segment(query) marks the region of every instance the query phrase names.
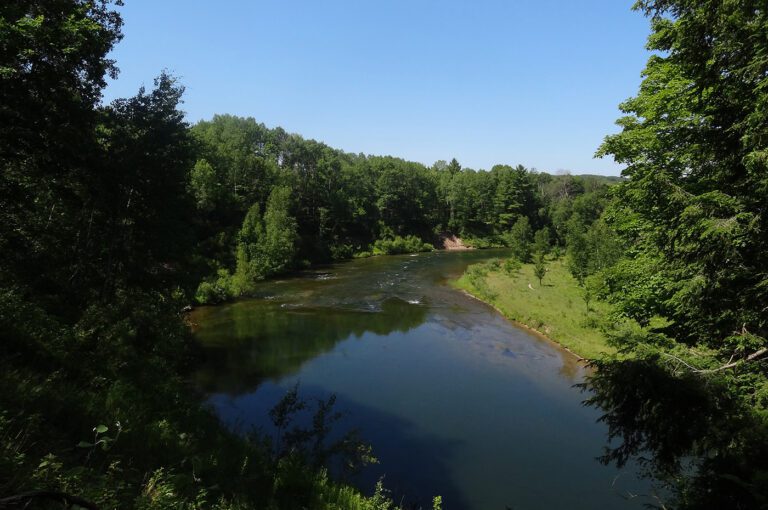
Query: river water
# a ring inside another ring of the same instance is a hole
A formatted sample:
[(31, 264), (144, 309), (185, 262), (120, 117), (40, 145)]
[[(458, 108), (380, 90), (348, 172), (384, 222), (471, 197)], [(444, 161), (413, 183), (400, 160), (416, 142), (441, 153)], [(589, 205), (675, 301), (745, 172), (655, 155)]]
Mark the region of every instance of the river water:
[(582, 381), (586, 371), (571, 355), (507, 321), (491, 308), (451, 288), (446, 282), (459, 276), (468, 264), (506, 254), (492, 251), (471, 251), (370, 258), (326, 267), (284, 280), (265, 282), (257, 288), (256, 298), (221, 306), (197, 308), (192, 315), (197, 337), (206, 352), (207, 362), (197, 378), (215, 412), (232, 427), (245, 432), (255, 427), (270, 433), (268, 412), (286, 392), (298, 382), (300, 396), (307, 398), (337, 396), (336, 410), (345, 412), (338, 429), (358, 428), (381, 463), (369, 467), (350, 480), (369, 493), (379, 476), (402, 502), (431, 509), (432, 495), (441, 494), (446, 509), (636, 509), (649, 500), (626, 495), (650, 492), (647, 484), (630, 471), (603, 466), (596, 460), (606, 443), (606, 428), (597, 421), (600, 411), (582, 405), (585, 395), (573, 385)]

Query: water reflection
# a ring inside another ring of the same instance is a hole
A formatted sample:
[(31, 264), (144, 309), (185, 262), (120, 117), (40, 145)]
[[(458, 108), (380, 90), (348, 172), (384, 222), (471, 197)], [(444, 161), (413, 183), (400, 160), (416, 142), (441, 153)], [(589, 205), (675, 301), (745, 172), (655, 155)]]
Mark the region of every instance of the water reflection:
[(203, 390), (210, 393), (225, 393), (236, 395), (253, 390), (266, 379), (277, 379), (297, 372), (305, 362), (331, 350), (339, 341), (351, 338), (359, 338), (367, 331), (383, 336), (393, 332), (405, 332), (425, 322), (428, 308), (422, 304), (410, 303), (397, 297), (390, 297), (385, 299), (377, 309), (366, 311), (359, 309), (339, 307), (306, 306), (273, 300), (250, 300), (238, 302), (226, 307), (209, 307), (198, 310), (193, 319), (197, 326), (196, 335), (206, 348), (206, 363), (198, 375), (198, 383)]

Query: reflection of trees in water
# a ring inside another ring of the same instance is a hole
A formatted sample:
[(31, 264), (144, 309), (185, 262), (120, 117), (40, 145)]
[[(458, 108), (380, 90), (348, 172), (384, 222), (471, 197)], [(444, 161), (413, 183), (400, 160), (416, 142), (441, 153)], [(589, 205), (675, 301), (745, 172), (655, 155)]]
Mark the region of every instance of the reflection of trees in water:
[(198, 380), (204, 390), (229, 393), (234, 395), (253, 390), (262, 380), (282, 377), (297, 372), (303, 363), (333, 349), (337, 343), (350, 337), (359, 337), (368, 331), (382, 336), (395, 331), (405, 332), (422, 324), (426, 318), (428, 307), (408, 303), (398, 298), (390, 298), (381, 303), (380, 311), (372, 312), (331, 307), (308, 307), (282, 308), (278, 303), (248, 302), (237, 303), (224, 310), (209, 324), (199, 328), (197, 335), (206, 352), (206, 366), (198, 373)]
[(649, 503), (658, 504), (666, 498), (666, 508), (693, 509), (746, 509), (767, 507), (766, 490), (768, 486), (768, 421), (747, 409), (727, 385), (728, 373), (705, 378), (695, 373), (672, 373), (653, 359), (640, 359), (600, 362), (584, 386), (593, 392), (587, 401), (590, 405), (601, 408), (605, 413), (601, 419), (608, 425), (611, 444), (601, 459), (605, 464), (614, 463), (620, 467), (631, 461), (638, 461), (650, 476), (658, 480), (669, 494)]

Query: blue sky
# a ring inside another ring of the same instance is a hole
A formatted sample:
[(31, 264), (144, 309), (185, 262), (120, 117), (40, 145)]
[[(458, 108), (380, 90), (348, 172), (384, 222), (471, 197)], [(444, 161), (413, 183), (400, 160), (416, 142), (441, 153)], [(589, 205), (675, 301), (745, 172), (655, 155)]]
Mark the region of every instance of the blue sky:
[(124, 0), (124, 39), (112, 53), (122, 73), (106, 90), (105, 100), (134, 95), (141, 84), (151, 86), (153, 78), (166, 68), (186, 86), (184, 109), (190, 122), (211, 118), (217, 112), (253, 117), (271, 127), (278, 126), (350, 152), (393, 155), (427, 164), (455, 157), (465, 166), (488, 169), (495, 163), (519, 164), (551, 172), (618, 174), (620, 167), (611, 160), (595, 160), (592, 156), (605, 135), (616, 131), (617, 104), (636, 93), (648, 54), (644, 47), (649, 28), (647, 19), (630, 9), (635, 0), (440, 0), (219, 0)]

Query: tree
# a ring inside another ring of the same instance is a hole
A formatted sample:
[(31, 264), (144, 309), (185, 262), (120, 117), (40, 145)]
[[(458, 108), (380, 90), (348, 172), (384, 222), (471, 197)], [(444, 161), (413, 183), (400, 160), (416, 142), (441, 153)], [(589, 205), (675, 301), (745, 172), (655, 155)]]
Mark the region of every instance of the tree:
[(539, 286), (542, 286), (542, 281), (545, 276), (547, 272), (547, 267), (545, 259), (544, 252), (538, 251), (534, 256), (534, 274), (539, 282)]
[[(123, 284), (141, 285), (147, 288), (159, 283), (171, 289), (186, 277), (182, 272), (169, 270), (172, 265), (185, 263), (192, 250), (193, 240), (189, 219), (194, 204), (188, 188), (188, 174), (196, 159), (195, 148), (182, 112), (179, 108), (184, 90), (173, 77), (163, 73), (155, 80), (153, 90), (141, 88), (135, 97), (117, 100), (103, 110), (104, 118), (99, 140), (107, 153), (102, 155), (101, 169), (93, 178), (100, 191), (91, 201), (95, 211), (100, 212), (105, 237), (111, 242), (94, 248), (101, 259), (105, 279), (116, 288)], [(100, 223), (90, 223), (91, 232)]]
[(452, 176), (454, 176), (461, 171), (462, 168), (459, 162), (458, 162), (454, 157), (446, 167), (446, 171)]
[(531, 255), (531, 237), (532, 235), (529, 221), (527, 217), (521, 215), (517, 220), (512, 227), (509, 233), (509, 243), (515, 256), (522, 262), (529, 262)]
[(534, 252), (539, 252), (545, 254), (549, 253), (551, 240), (550, 232), (548, 227), (543, 227), (535, 232), (534, 237)]
[(607, 224), (603, 219), (597, 219), (590, 227), (586, 233), (585, 240), (589, 255), (587, 263), (589, 275), (604, 270), (614, 265), (622, 256), (624, 252), (621, 242), (614, 231)]
[(192, 170), (190, 177), (190, 183), (191, 191), (194, 196), (198, 209), (205, 211), (210, 211), (214, 209), (219, 195), (218, 191), (219, 185), (216, 173), (208, 161), (204, 159), (200, 159), (196, 163)]
[(268, 200), (266, 210), (262, 218), (260, 206), (256, 203), (250, 208), (244, 220), (238, 236), (236, 279), (236, 293), (246, 293), (254, 282), (285, 271), (292, 265), (296, 250), (297, 228), (295, 219), (290, 215), (291, 201), (291, 190), (283, 185), (273, 188)]
[[(624, 441), (610, 450), (607, 459), (622, 462), (635, 455), (654, 453), (650, 463), (656, 475), (673, 482), (679, 508), (756, 508), (768, 501), (767, 428), (766, 420), (768, 373), (762, 360), (768, 351), (768, 317), (765, 313), (768, 291), (768, 238), (765, 234), (768, 208), (768, 81), (768, 38), (768, 13), (761, 3), (747, 0), (724, 2), (709, 0), (641, 0), (635, 5), (653, 20), (648, 47), (656, 53), (649, 59), (638, 95), (622, 104), (621, 133), (607, 137), (597, 155), (611, 155), (626, 167), (627, 182), (618, 187), (618, 196), (631, 218), (631, 228), (623, 231), (626, 241), (634, 245), (631, 257), (638, 261), (635, 281), (655, 281), (653, 304), (663, 327), (617, 338), (625, 351), (635, 353), (634, 359), (605, 359), (589, 382), (596, 392), (592, 402), (603, 407), (611, 435)], [(695, 459), (696, 470), (685, 469), (682, 459)]]
[(263, 257), (267, 275), (275, 274), (287, 270), (293, 263), (293, 259), (296, 252), (297, 228), (296, 220), (290, 213), (292, 203), (291, 190), (284, 186), (278, 186), (273, 189), (269, 197), (264, 217), (264, 236)]
[(604, 294), (605, 292), (605, 286), (601, 275), (598, 274), (592, 275), (586, 279), (581, 289), (582, 297), (585, 303), (587, 313), (591, 312), (590, 304), (595, 298)]
[(589, 245), (585, 234), (578, 232), (574, 232), (568, 236), (568, 241), (566, 254), (567, 258), (567, 265), (570, 272), (578, 282), (580, 286), (583, 286), (585, 279), (590, 273), (590, 258)]
[(247, 291), (252, 283), (265, 277), (265, 270), (259, 263), (262, 249), (261, 245), (264, 241), (264, 225), (259, 204), (252, 205), (245, 217), (238, 235), (235, 278), (236, 286), (235, 292), (239, 294)]
[[(0, 245), (3, 255), (0, 261), (0, 281), (9, 285), (16, 285), (39, 297), (69, 291), (70, 298), (62, 301), (59, 311), (64, 312), (83, 303), (82, 279), (86, 274), (82, 267), (83, 247), (94, 239), (88, 236), (88, 228), (97, 216), (90, 201), (97, 177), (92, 168), (101, 151), (95, 134), (101, 115), (96, 109), (107, 76), (116, 77), (117, 69), (107, 54), (121, 38), (122, 19), (107, 1), (44, 1), (0, 2), (0, 204)], [(57, 268), (50, 271), (41, 268)]]

